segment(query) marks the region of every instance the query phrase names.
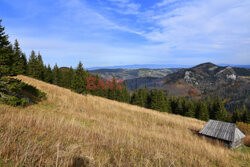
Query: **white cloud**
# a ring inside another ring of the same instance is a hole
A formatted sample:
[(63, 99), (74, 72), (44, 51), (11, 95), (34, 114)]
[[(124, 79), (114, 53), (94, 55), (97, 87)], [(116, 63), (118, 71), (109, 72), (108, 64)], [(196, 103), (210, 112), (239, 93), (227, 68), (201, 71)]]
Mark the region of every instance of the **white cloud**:
[[(229, 49), (230, 50), (237, 51), (239, 46), (246, 47), (250, 54), (250, 46), (245, 44), (249, 42), (250, 32), (250, 1), (246, 0), (239, 1), (237, 0), (224, 0), (220, 1), (214, 0), (208, 1), (196, 1), (181, 5), (175, 9), (168, 12), (160, 13), (155, 12), (151, 17), (151, 21), (155, 26), (154, 30), (144, 34), (147, 39), (153, 41), (167, 43), (178, 49), (192, 50), (196, 50), (202, 53), (206, 53), (208, 50), (213, 51), (217, 51)], [(165, 3), (170, 1), (164, 1)]]
[(139, 10), (141, 6), (140, 4), (132, 2), (131, 0), (107, 0), (109, 1), (116, 5), (119, 8), (109, 8), (116, 12), (122, 14), (131, 14), (135, 15), (140, 13)]
[(178, 1), (179, 0), (163, 0), (163, 1), (156, 4), (157, 7), (160, 7), (165, 6)]

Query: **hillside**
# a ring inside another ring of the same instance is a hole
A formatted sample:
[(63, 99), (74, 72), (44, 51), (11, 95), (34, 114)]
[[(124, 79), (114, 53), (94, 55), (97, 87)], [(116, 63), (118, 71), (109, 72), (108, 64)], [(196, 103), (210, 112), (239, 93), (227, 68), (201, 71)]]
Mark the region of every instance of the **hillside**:
[(107, 79), (113, 78), (114, 75), (117, 78), (127, 80), (127, 79), (131, 79), (145, 77), (154, 77), (161, 78), (166, 76), (167, 75), (178, 71), (178, 68), (171, 68), (155, 69), (142, 68), (138, 69), (106, 69), (90, 70), (89, 72), (93, 74), (94, 74), (98, 73), (102, 78)]
[(83, 163), (87, 166), (223, 166), (246, 166), (250, 159), (250, 155), (246, 153), (242, 162), (240, 152), (230, 150), (221, 146), (217, 143), (212, 144), (203, 138), (198, 137), (194, 132), (202, 128), (205, 122), (194, 119), (154, 111), (89, 95), (85, 96), (74, 93), (69, 90), (45, 83), (28, 77), (18, 76), (17, 78), (36, 87), (47, 94), (47, 100), (25, 108), (16, 108), (0, 104), (0, 166), (64, 166), (73, 165), (77, 166), (78, 163)]
[[(147, 82), (147, 87), (150, 89), (157, 88), (162, 89), (166, 91), (171, 95), (180, 96), (189, 96), (199, 98), (205, 98), (209, 96), (214, 96), (218, 95), (223, 98), (227, 100), (226, 106), (228, 110), (234, 109), (236, 105), (240, 106), (244, 103), (250, 110), (250, 96), (249, 92), (250, 82), (249, 78), (250, 74), (250, 69), (243, 68), (239, 68), (227, 66), (226, 67), (220, 66), (210, 63), (204, 63), (194, 67), (186, 69), (181, 69), (177, 72), (168, 75), (160, 79), (154, 79), (150, 82)], [(145, 83), (138, 82), (138, 88), (144, 88)]]

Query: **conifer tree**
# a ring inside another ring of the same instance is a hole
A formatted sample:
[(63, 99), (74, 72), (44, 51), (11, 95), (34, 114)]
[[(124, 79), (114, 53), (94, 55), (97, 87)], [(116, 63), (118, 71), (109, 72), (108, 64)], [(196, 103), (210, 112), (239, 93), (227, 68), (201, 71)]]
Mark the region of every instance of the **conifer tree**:
[(250, 110), (247, 110), (247, 109), (245, 105), (243, 105), (242, 110), (242, 121), (246, 123), (250, 124)]
[(127, 83), (124, 83), (123, 87), (121, 91), (122, 96), (123, 98), (122, 97), (122, 102), (129, 103), (130, 101), (130, 94), (128, 90), (127, 89)]
[(183, 115), (183, 108), (182, 103), (182, 99), (180, 96), (177, 101), (176, 106), (174, 113), (176, 114)]
[(220, 99), (221, 98), (217, 97), (214, 107), (215, 115), (215, 119), (221, 121), (226, 121), (227, 117), (227, 113), (223, 103)]
[(196, 118), (198, 118), (198, 119), (206, 121), (209, 120), (209, 114), (207, 105), (205, 101), (201, 101), (198, 103), (197, 110), (197, 114)]
[(44, 80), (44, 76), (45, 70), (41, 54), (40, 53), (39, 51), (37, 58), (36, 72), (38, 76), (38, 79), (43, 80)]
[(27, 59), (25, 54), (23, 53), (22, 52), (20, 60), (21, 66), (19, 73), (20, 74), (24, 75), (27, 74)]
[(38, 64), (38, 63), (37, 57), (34, 50), (32, 50), (31, 53), (31, 55), (30, 55), (27, 67), (28, 68), (27, 73), (28, 75), (34, 78), (35, 78), (39, 79)]
[(53, 81), (53, 75), (52, 70), (49, 64), (48, 64), (47, 68), (45, 65), (44, 79), (45, 82), (52, 83)]
[(0, 79), (3, 76), (9, 75), (11, 74), (12, 60), (13, 53), (12, 48), (12, 46), (8, 39), (8, 35), (6, 35), (4, 31), (5, 29), (6, 28), (1, 25), (2, 21), (0, 18)]
[(238, 105), (234, 111), (233, 110), (232, 118), (232, 122), (236, 123), (237, 122), (241, 122), (241, 120), (242, 116), (240, 111), (238, 107)]
[(57, 65), (56, 63), (55, 65), (52, 72), (53, 76), (53, 84), (60, 86), (62, 86), (62, 75), (61, 71)]
[(22, 52), (21, 51), (19, 44), (17, 40), (15, 40), (13, 51), (14, 53), (12, 59), (12, 74), (17, 75), (21, 73), (23, 73), (23, 65), (21, 61)]
[(184, 115), (189, 117), (193, 117), (194, 119), (195, 115), (195, 107), (193, 102), (192, 101), (188, 101), (187, 103), (186, 101), (184, 105), (185, 111)]
[(72, 90), (73, 90), (78, 93), (82, 93), (86, 92), (87, 80), (86, 81), (87, 75), (88, 74), (84, 71), (83, 66), (83, 65), (80, 61), (79, 63), (75, 73), (72, 83), (72, 88), (71, 86)]
[(165, 96), (163, 91), (161, 90), (153, 89), (155, 90), (152, 90), (150, 98), (150, 108), (156, 110), (163, 112), (167, 112), (167, 104), (165, 102)]
[(65, 82), (65, 87), (67, 88), (71, 88), (71, 84), (74, 76), (74, 71), (72, 67), (70, 67), (69, 70), (66, 71), (64, 79), (65, 80), (64, 84)]

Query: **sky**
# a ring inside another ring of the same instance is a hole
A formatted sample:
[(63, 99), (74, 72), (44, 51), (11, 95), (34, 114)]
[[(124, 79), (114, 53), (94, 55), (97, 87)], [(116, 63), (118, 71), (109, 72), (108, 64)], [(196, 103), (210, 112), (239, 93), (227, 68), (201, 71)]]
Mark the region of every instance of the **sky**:
[(10, 41), (18, 40), (23, 51), (29, 57), (31, 50), (34, 50), (42, 55), (45, 63), (53, 66), (56, 62), (59, 66), (71, 66), (76, 67), (81, 60), (85, 67), (107, 66), (141, 64), (172, 64), (195, 65), (206, 62), (212, 62), (218, 64), (240, 64), (245, 65), (250, 64), (250, 0), (0, 0), (0, 17), (9, 37)]

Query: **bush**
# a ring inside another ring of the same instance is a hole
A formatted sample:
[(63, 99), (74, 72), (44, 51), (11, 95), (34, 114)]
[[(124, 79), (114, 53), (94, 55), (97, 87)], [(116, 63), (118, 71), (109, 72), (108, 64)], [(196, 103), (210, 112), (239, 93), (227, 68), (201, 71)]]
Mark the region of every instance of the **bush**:
[(244, 138), (243, 141), (244, 145), (248, 146), (249, 148), (250, 146), (250, 137), (248, 136)]
[(241, 122), (237, 122), (236, 124), (239, 129), (246, 135), (250, 135), (250, 124), (245, 123)]
[(19, 80), (11, 78), (5, 78), (0, 78), (0, 102), (8, 105), (15, 106), (19, 106), (19, 105), (24, 107), (28, 105), (30, 103), (36, 103), (42, 100), (42, 99), (46, 99), (46, 93), (42, 92), (36, 88), (23, 82), (22, 82)]
[(4, 98), (2, 99), (3, 103), (8, 104), (6, 105), (16, 106), (20, 105), (20, 99), (14, 96), (9, 96), (11, 97)]
[(246, 136), (243, 140), (244, 145), (249, 146), (250, 148), (250, 124), (248, 124), (241, 122), (237, 122), (236, 124), (237, 126)]
[(21, 98), (20, 103), (21, 106), (24, 107), (28, 105), (29, 104), (29, 100), (25, 98)]

